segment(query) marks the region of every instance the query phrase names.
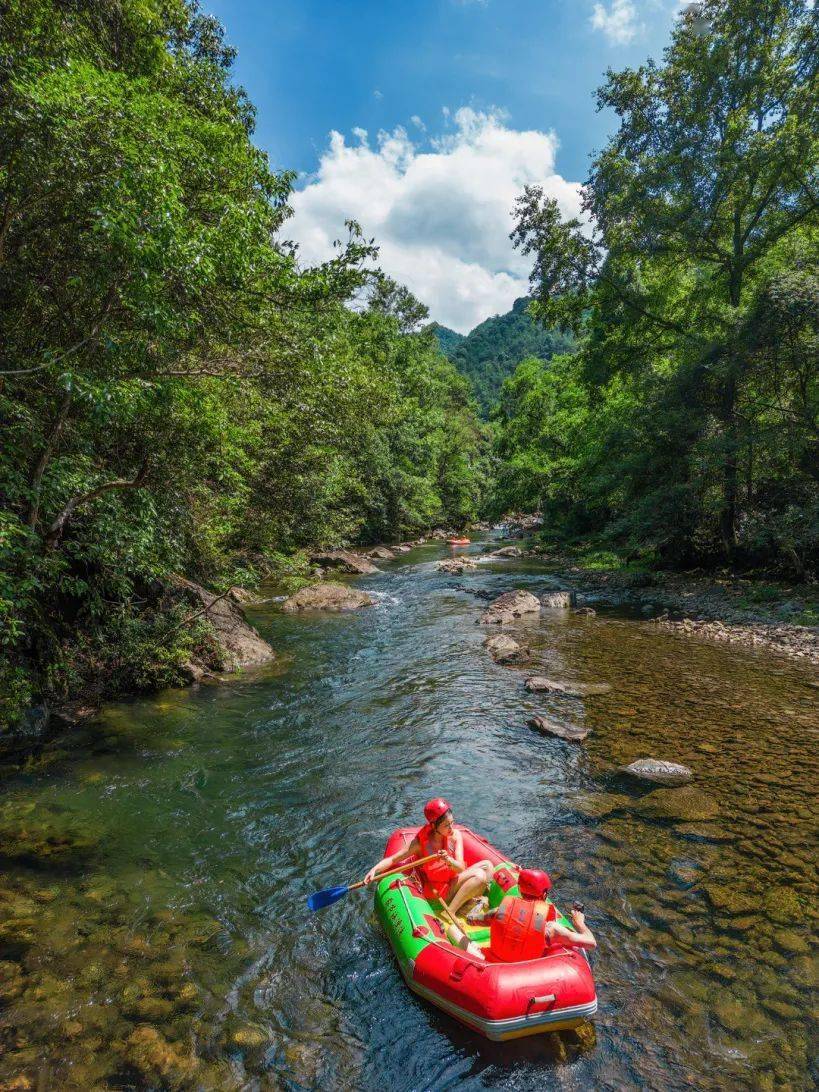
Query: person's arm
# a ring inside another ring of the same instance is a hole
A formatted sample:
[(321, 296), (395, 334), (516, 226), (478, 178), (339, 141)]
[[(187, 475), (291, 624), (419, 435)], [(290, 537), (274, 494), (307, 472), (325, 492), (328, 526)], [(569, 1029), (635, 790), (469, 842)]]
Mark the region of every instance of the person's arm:
[(453, 840), (454, 844), (452, 856), (445, 851), (441, 851), (442, 859), (448, 863), (453, 872), (460, 873), (466, 868), (463, 850), (463, 839), (460, 831), (456, 830), (453, 833)]
[(573, 910), (571, 915), (574, 929), (569, 929), (555, 922), (548, 923), (546, 930), (546, 937), (548, 941), (557, 938), (564, 940), (571, 946), (587, 949), (594, 949), (598, 946), (596, 940), (590, 929), (586, 926), (584, 916), (581, 911)]
[(405, 848), (395, 853), (384, 858), (371, 868), (364, 877), (364, 883), (368, 885), (380, 874), (388, 870), (406, 859), (420, 855), (420, 845), (417, 838), (414, 838), (410, 844)]

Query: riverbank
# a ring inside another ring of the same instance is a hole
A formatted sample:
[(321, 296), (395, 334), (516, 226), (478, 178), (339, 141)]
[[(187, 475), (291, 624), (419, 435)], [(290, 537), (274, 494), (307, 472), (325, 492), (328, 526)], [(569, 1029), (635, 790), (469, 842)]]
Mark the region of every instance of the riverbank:
[(578, 593), (578, 605), (628, 606), (641, 610), (654, 625), (683, 635), (762, 649), (819, 665), (819, 585), (751, 579), (737, 574), (708, 575), (701, 572), (655, 571), (630, 565), (602, 564), (591, 559), (584, 562), (570, 555), (549, 552), (530, 546), (525, 548), (525, 555), (543, 561), (569, 587)]
[(154, 694), (171, 687), (182, 688), (199, 683), (216, 683), (242, 669), (274, 662), (277, 653), (247, 620), (245, 611), (272, 596), (288, 596), (306, 587), (348, 577), (377, 572), (379, 564), (430, 541), (443, 541), (457, 532), (436, 526), (414, 539), (384, 545), (330, 546), (307, 548), (288, 554), (249, 555), (237, 560), (230, 575), (242, 585), (224, 579), (213, 589), (179, 574), (170, 574), (141, 589), (135, 603), (109, 604), (109, 613), (93, 626), (77, 626), (69, 639), (50, 647), (43, 662), (32, 659), (12, 666), (12, 672), (22, 667), (25, 689), (5, 706), (0, 694), (0, 742), (4, 758), (24, 762), (53, 736), (77, 729), (95, 717), (107, 702)]

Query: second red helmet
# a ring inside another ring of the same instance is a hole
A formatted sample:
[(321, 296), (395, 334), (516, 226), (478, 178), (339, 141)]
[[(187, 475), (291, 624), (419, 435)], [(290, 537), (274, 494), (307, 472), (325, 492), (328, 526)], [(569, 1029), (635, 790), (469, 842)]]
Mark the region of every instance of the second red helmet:
[(434, 798), (426, 803), (423, 810), (425, 818), (427, 822), (433, 824), (445, 815), (451, 808), (450, 804), (443, 798)]
[(552, 887), (551, 879), (545, 871), (534, 869), (524, 869), (519, 872), (518, 883), (521, 894), (533, 898), (543, 898)]

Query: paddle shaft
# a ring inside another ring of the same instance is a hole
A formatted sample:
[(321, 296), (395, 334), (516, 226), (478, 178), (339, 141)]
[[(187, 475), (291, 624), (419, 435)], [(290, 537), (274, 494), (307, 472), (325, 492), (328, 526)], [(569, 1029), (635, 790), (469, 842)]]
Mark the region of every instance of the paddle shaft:
[[(376, 875), (373, 881), (382, 879), (387, 876), (392, 875), (405, 869), (409, 865), (413, 868), (430, 862), (438, 857), (437, 853), (428, 855), (417, 860), (407, 861), (403, 863)], [(363, 880), (348, 886), (348, 890), (354, 890), (365, 886), (365, 881)]]

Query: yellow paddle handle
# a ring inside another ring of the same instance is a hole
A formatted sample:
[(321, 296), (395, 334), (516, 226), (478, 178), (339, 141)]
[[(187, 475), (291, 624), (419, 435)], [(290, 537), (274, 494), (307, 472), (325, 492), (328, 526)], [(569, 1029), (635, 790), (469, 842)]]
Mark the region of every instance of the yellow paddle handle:
[[(437, 853), (428, 855), (417, 860), (410, 860), (377, 874), (372, 882), (405, 870), (409, 864), (413, 868), (430, 862), (438, 857)], [(362, 880), (349, 886), (348, 890), (354, 890), (365, 886), (365, 881)]]

